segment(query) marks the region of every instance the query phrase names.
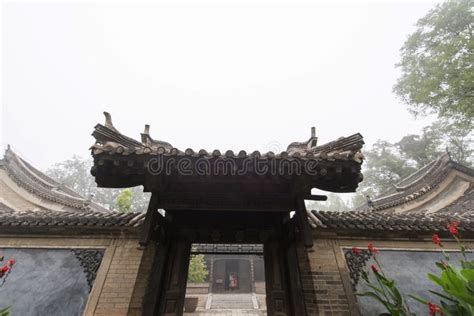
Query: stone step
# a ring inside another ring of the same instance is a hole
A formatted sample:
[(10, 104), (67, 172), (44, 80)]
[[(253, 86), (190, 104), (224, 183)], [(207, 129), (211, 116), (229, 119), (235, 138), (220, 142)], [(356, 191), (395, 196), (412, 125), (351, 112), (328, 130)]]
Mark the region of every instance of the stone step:
[(252, 294), (213, 294), (212, 297), (211, 309), (241, 309), (250, 310), (254, 309), (254, 304), (252, 298)]

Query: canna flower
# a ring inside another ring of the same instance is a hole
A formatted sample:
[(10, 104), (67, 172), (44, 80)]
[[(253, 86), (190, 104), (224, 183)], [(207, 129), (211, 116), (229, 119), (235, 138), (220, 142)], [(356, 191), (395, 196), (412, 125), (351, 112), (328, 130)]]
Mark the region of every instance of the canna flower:
[(4, 273), (8, 272), (9, 268), (7, 265), (5, 265), (1, 267), (0, 270), (0, 274), (4, 274)]
[(352, 253), (356, 255), (360, 255), (361, 254), (361, 250), (359, 248), (355, 247), (353, 247), (351, 251), (352, 251)]
[(380, 251), (376, 248), (375, 249), (374, 245), (371, 243), (368, 244), (368, 249), (370, 252), (370, 253), (374, 255)]
[(430, 302), (428, 302), (428, 306), (429, 314), (431, 316), (435, 316), (437, 313), (441, 313), (441, 309), (436, 305)]
[(371, 268), (374, 273), (378, 273), (379, 271), (377, 267), (375, 265), (371, 265)]
[(7, 264), (10, 268), (11, 267), (15, 264), (15, 260), (11, 258), (9, 260), (8, 258)]
[(457, 227), (459, 224), (459, 222), (453, 222), (449, 224), (448, 227), (449, 232), (454, 236), (458, 234), (458, 230)]
[(440, 246), (441, 246), (441, 240), (438, 234), (433, 234), (432, 237), (432, 242), (437, 245)]

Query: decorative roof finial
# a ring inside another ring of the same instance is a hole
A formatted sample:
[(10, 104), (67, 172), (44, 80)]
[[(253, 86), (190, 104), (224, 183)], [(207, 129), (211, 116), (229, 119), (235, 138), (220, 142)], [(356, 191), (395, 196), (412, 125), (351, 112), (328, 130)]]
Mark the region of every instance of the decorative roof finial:
[(141, 135), (141, 139), (143, 144), (147, 146), (150, 146), (152, 142), (152, 140), (150, 134), (150, 125), (146, 123), (143, 134), (142, 132)]
[(307, 145), (308, 150), (312, 150), (311, 149), (316, 147), (317, 145), (316, 129), (315, 127), (311, 127), (311, 136), (307, 144)]
[(450, 154), (449, 148), (450, 147), (446, 146), (446, 154), (447, 154), (450, 161), (452, 161), (451, 152)]
[(368, 207), (372, 207), (373, 205), (373, 201), (371, 199), (370, 195), (366, 195), (366, 198)]
[(103, 113), (105, 117), (105, 127), (112, 129), (114, 128), (112, 121), (112, 119), (110, 113), (109, 113), (105, 111)]

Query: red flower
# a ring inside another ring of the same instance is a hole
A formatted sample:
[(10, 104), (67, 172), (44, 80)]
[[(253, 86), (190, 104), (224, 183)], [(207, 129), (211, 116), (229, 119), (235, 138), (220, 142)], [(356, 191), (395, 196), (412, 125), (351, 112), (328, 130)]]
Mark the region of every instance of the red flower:
[(7, 265), (11, 267), (15, 264), (15, 260), (11, 258), (7, 261)]
[(441, 309), (436, 305), (430, 302), (428, 302), (428, 306), (429, 314), (431, 316), (435, 316), (437, 312), (438, 313), (441, 313)]
[(3, 274), (7, 272), (8, 272), (9, 268), (9, 267), (5, 265), (0, 268), (0, 273)]
[(438, 234), (433, 234), (432, 237), (432, 242), (437, 245), (440, 246), (441, 246), (441, 242), (440, 238)]
[(361, 250), (359, 248), (355, 247), (352, 248), (352, 253), (356, 255), (360, 255), (361, 254)]
[(375, 254), (379, 252), (379, 250), (378, 249), (374, 247), (372, 243), (369, 243), (368, 246), (368, 250), (369, 250), (371, 254)]
[(452, 222), (448, 227), (449, 232), (450, 232), (453, 236), (458, 234), (458, 232), (457, 225), (454, 225)]
[(371, 265), (371, 268), (374, 273), (378, 273), (379, 271), (377, 267), (375, 265)]

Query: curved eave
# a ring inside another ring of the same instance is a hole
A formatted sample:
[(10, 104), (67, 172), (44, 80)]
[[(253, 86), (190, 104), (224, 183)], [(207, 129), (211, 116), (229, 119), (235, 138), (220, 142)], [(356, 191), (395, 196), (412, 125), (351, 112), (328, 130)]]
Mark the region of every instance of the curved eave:
[(71, 207), (79, 211), (90, 210), (101, 212), (106, 212), (107, 210), (101, 206), (88, 200), (77, 193), (54, 180), (49, 177), (32, 166), (27, 162), (16, 154), (11, 148), (8, 148), (1, 162), (0, 168), (4, 169), (9, 178), (13, 180), (14, 185), (25, 190), (30, 194), (44, 200), (55, 203), (59, 206)]
[(370, 205), (366, 204), (356, 210), (361, 211), (367, 210), (374, 211), (387, 211), (393, 209), (404, 208), (403, 205), (416, 205), (420, 203), (425, 203), (430, 196), (435, 196), (439, 194), (440, 187), (450, 187), (446, 182), (452, 181), (454, 177), (450, 177), (453, 173), (457, 173), (461, 177), (466, 179), (466, 181), (474, 182), (474, 170), (451, 160), (448, 154), (445, 154), (415, 172), (397, 183), (392, 188), (376, 198), (370, 201)]

